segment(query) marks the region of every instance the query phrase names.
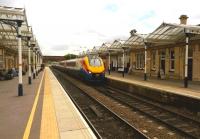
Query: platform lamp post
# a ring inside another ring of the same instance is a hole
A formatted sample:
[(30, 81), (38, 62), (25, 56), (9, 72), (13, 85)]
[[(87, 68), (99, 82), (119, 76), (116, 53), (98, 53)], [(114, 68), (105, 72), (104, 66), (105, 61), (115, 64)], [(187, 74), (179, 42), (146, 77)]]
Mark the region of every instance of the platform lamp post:
[(184, 82), (184, 87), (187, 88), (188, 86), (188, 54), (189, 40), (189, 34), (190, 36), (189, 31), (188, 29), (184, 29), (184, 31), (186, 38), (185, 54), (185, 67)]

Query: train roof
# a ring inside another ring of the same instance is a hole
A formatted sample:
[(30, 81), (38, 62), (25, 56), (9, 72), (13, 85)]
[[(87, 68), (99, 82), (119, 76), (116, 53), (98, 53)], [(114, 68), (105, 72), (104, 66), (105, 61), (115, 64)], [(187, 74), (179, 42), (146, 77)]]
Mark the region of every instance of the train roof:
[(78, 60), (79, 59), (81, 58), (76, 58), (74, 59), (66, 60), (60, 61), (61, 63), (64, 62), (74, 62)]
[(80, 58), (78, 58), (72, 59), (60, 61), (61, 63), (66, 62), (74, 62), (78, 60), (82, 59), (86, 57), (91, 58), (91, 57), (95, 57), (102, 58), (97, 55), (88, 55)]

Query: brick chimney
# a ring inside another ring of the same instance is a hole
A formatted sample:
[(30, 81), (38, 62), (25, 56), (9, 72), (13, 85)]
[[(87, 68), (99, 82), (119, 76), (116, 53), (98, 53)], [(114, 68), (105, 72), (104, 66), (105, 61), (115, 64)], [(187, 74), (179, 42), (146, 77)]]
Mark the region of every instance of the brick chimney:
[(180, 24), (182, 24), (186, 25), (187, 23), (188, 16), (186, 15), (182, 15), (178, 18), (180, 19)]
[(131, 38), (133, 36), (134, 36), (137, 31), (138, 30), (134, 29), (130, 31)]

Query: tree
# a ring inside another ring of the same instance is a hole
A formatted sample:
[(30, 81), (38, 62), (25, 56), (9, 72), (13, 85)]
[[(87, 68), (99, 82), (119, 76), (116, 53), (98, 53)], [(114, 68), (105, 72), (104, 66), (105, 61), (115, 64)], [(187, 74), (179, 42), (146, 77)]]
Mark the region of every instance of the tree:
[(73, 59), (77, 57), (77, 55), (73, 54), (68, 54), (64, 55), (64, 57), (66, 60)]

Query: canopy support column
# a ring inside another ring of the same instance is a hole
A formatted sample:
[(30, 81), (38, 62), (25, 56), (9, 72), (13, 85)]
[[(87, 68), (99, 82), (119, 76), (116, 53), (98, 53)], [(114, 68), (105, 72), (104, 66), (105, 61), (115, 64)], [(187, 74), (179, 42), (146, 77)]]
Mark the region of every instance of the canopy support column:
[(34, 47), (32, 53), (33, 51), (33, 78), (34, 80), (36, 76), (35, 71), (35, 52)]
[(125, 66), (125, 49), (123, 49), (123, 66), (122, 64), (123, 68), (122, 75), (124, 78)]
[(38, 76), (37, 67), (37, 48), (35, 51), (35, 64), (36, 76)]
[(186, 40), (185, 53), (185, 70), (184, 83), (184, 87), (187, 88), (188, 86), (188, 53), (189, 39), (189, 34), (186, 34)]
[(31, 50), (30, 41), (30, 37), (28, 37), (28, 61), (29, 69), (28, 67), (29, 71), (28, 82), (28, 84), (31, 84)]
[(22, 45), (21, 36), (22, 38), (21, 33), (21, 27), (22, 23), (23, 22), (19, 21), (17, 23), (17, 31), (18, 37), (17, 35), (18, 41), (18, 56), (19, 60), (18, 64), (19, 68), (18, 79), (19, 79), (18, 90), (18, 96), (23, 96), (23, 89), (22, 74)]

